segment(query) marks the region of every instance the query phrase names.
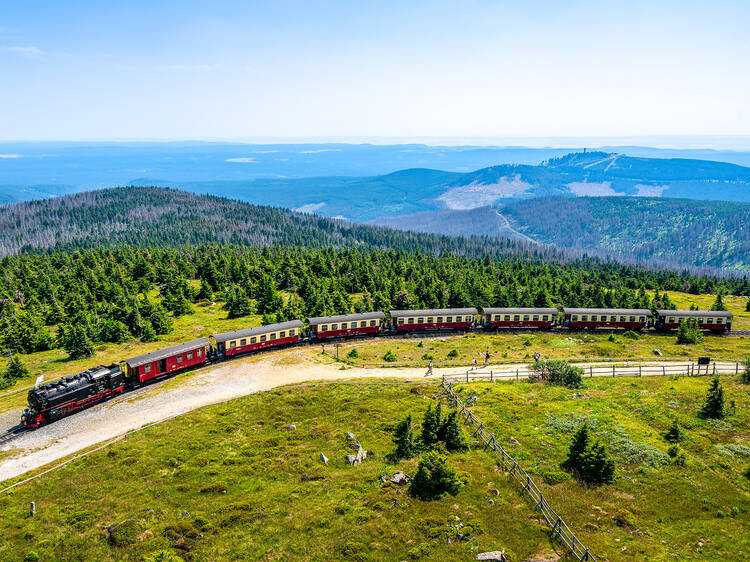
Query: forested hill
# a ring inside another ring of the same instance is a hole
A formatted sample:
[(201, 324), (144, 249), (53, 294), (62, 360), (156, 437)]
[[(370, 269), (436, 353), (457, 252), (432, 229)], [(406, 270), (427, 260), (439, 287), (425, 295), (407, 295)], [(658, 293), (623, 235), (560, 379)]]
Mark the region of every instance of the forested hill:
[(733, 202), (649, 198), (639, 197), (549, 197), (510, 203), (499, 210), (516, 230), (540, 242), (606, 254), (626, 259), (675, 266), (680, 264), (750, 271), (750, 204)]
[(496, 257), (510, 255), (547, 261), (564, 258), (563, 253), (550, 248), (526, 242), (484, 237), (465, 238), (399, 231), (381, 227), (367, 226), (275, 208), (260, 206), (218, 197), (194, 194), (168, 188), (128, 187), (87, 192), (45, 200), (0, 206), (0, 257), (28, 251), (130, 246), (147, 247), (177, 247), (187, 245), (226, 243), (255, 246), (355, 247), (364, 246), (374, 248), (424, 252), (434, 254), (448, 252), (459, 255)]

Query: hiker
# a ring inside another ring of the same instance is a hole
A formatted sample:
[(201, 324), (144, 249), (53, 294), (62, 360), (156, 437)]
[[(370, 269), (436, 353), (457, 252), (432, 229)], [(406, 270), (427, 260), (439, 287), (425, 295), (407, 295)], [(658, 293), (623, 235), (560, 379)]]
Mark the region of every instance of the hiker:
[(539, 352), (535, 352), (534, 356), (535, 362), (537, 362), (538, 363), (540, 358), (540, 354)]
[(472, 370), (476, 370), (477, 368), (477, 361), (475, 356), (473, 359), (473, 365)]
[(430, 360), (427, 371), (424, 376), (426, 377), (427, 376), (433, 375), (433, 362), (434, 361)]
[(484, 366), (487, 367), (489, 362), (490, 356), (489, 352), (490, 351), (486, 350), (485, 357)]

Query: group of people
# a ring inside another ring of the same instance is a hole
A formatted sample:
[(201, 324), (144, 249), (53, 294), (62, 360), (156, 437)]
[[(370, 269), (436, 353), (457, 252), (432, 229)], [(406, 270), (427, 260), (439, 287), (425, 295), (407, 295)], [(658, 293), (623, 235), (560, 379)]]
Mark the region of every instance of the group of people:
[[(430, 360), (428, 366), (425, 376), (429, 376), (434, 374), (433, 371), (433, 360)], [(484, 367), (487, 367), (491, 356), (487, 349), (484, 355)], [(475, 356), (472, 361), (473, 365), (471, 369), (473, 370), (477, 369), (478, 364)]]

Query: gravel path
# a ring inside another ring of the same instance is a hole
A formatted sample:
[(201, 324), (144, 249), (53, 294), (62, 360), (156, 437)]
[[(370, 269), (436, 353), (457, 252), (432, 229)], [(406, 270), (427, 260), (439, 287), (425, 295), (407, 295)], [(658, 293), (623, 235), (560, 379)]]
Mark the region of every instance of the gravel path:
[[(0, 481), (15, 477), (144, 425), (186, 413), (200, 407), (280, 386), (307, 381), (366, 378), (397, 378), (424, 380), (425, 368), (348, 368), (342, 371), (339, 364), (323, 364), (313, 359), (310, 351), (289, 350), (270, 353), (201, 369), (180, 380), (168, 379), (158, 384), (146, 387), (83, 411), (33, 431), (22, 434), (2, 446), (2, 450), (19, 449), (20, 452), (0, 462)], [(21, 411), (7, 413), (0, 421), (11, 425), (17, 423)], [(515, 373), (517, 365), (493, 366), (495, 374), (502, 372)], [(438, 380), (442, 374), (466, 372), (455, 369), (437, 369), (432, 380)]]

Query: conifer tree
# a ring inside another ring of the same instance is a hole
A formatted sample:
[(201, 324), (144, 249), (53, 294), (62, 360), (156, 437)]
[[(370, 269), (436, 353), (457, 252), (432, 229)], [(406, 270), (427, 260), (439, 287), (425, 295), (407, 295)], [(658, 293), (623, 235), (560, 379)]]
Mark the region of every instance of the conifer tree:
[(562, 464), (563, 468), (574, 471), (580, 467), (589, 447), (589, 431), (588, 426), (585, 422), (574, 435), (574, 437), (569, 449), (568, 457)]
[(719, 291), (716, 296), (716, 298), (711, 308), (712, 311), (727, 311), (726, 307), (723, 302), (723, 296), (721, 291)]
[(455, 409), (449, 413), (441, 427), (442, 439), (441, 439), (445, 444), (446, 449), (451, 452), (460, 451), (467, 449), (468, 445), (463, 432), (460, 427), (458, 413)]
[(74, 325), (65, 327), (63, 334), (62, 346), (69, 355), (71, 359), (77, 359), (83, 357), (94, 355), (94, 347), (84, 327), (79, 324)]
[(682, 432), (681, 431), (678, 423), (676, 419), (673, 421), (665, 435), (666, 440), (671, 443), (676, 443), (680, 441), (682, 436)]
[(430, 403), (423, 417), (421, 433), (421, 442), (423, 447), (428, 448), (432, 447), (437, 441), (438, 432), (439, 428), (439, 424), (436, 418), (436, 412), (432, 409), (432, 405)]
[(721, 419), (725, 417), (724, 406), (724, 395), (722, 386), (720, 384), (719, 379), (716, 375), (712, 380), (712, 381), (706, 396), (704, 404), (700, 412), (702, 418)]
[(405, 459), (412, 458), (416, 451), (416, 446), (414, 440), (412, 418), (411, 412), (410, 414), (396, 426), (393, 440), (396, 445), (395, 457), (398, 459)]

